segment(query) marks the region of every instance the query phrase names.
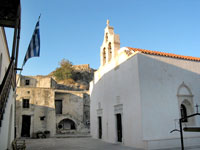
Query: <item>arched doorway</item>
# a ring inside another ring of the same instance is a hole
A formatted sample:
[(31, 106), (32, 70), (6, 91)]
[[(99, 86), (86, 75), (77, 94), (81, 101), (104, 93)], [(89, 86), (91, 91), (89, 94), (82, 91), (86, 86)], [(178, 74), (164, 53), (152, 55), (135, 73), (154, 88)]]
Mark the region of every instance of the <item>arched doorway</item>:
[(58, 125), (58, 129), (63, 130), (76, 130), (76, 126), (74, 121), (70, 119), (64, 119), (60, 121)]

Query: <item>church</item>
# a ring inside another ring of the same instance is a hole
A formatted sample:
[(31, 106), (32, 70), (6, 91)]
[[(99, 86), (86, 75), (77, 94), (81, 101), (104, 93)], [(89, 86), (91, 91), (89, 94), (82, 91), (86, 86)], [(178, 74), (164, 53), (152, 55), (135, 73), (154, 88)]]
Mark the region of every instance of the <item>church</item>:
[[(181, 146), (179, 122), (179, 119), (198, 112), (198, 105), (200, 105), (200, 58), (195, 57), (178, 55), (174, 54), (142, 49), (138, 48), (124, 47), (120, 48), (120, 36), (114, 33), (114, 28), (109, 25), (109, 21), (107, 21), (107, 25), (104, 31), (104, 38), (103, 43), (100, 49), (100, 58), (101, 64), (98, 70), (95, 72), (93, 81), (90, 84), (90, 126), (92, 138), (102, 139), (104, 141), (112, 143), (119, 143), (127, 146), (144, 149), (180, 148)], [(196, 132), (183, 132), (184, 142), (185, 147), (200, 147), (200, 133)], [(188, 127), (200, 127), (200, 116), (195, 116), (193, 117), (182, 120), (182, 124), (183, 128)]]

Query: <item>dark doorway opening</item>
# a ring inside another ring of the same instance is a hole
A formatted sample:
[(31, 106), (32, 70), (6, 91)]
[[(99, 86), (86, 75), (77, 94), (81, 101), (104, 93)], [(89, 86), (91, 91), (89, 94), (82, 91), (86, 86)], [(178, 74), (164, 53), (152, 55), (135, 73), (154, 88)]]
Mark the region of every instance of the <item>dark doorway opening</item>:
[(117, 130), (117, 140), (118, 142), (122, 142), (122, 123), (121, 114), (116, 114)]
[(99, 139), (103, 138), (102, 137), (102, 117), (99, 116), (98, 118), (98, 122), (99, 132)]
[(21, 137), (30, 137), (30, 130), (31, 120), (31, 116), (26, 115), (22, 115), (22, 126)]

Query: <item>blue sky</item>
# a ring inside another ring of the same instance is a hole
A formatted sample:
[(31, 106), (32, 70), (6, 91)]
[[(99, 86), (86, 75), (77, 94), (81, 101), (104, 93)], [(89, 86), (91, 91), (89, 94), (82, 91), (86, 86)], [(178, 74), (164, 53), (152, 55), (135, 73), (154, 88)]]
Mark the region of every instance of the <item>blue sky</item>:
[[(131, 47), (172, 53), (190, 56), (200, 57), (200, 0), (117, 0), (35, 0), (21, 0), (22, 13), (21, 14), (21, 35), (19, 53), (19, 67), (21, 67), (22, 63), (36, 23), (41, 12), (40, 27), (41, 49), (40, 57), (35, 57), (28, 60), (22, 72), (23, 75), (46, 75), (48, 74), (59, 66), (59, 62), (64, 58), (70, 60), (74, 65), (81, 64), (89, 64), (93, 68), (98, 69), (100, 62), (100, 47), (103, 41), (104, 29), (106, 26), (106, 20), (110, 19), (110, 25), (114, 27), (114, 32), (120, 35), (120, 39), (121, 47), (127, 46)], [(13, 29), (6, 30), (9, 47), (12, 47), (12, 37)]]

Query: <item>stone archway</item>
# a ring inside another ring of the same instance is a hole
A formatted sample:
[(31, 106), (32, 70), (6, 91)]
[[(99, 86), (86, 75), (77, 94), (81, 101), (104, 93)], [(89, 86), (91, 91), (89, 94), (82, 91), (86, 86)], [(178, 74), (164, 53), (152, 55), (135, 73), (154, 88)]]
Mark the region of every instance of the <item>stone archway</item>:
[(58, 129), (61, 130), (67, 130), (65, 131), (70, 130), (76, 130), (76, 125), (74, 121), (70, 119), (67, 118), (62, 120), (58, 123)]

